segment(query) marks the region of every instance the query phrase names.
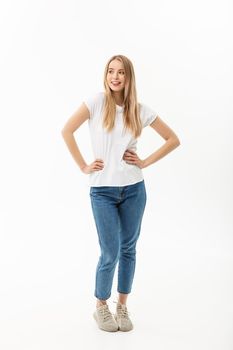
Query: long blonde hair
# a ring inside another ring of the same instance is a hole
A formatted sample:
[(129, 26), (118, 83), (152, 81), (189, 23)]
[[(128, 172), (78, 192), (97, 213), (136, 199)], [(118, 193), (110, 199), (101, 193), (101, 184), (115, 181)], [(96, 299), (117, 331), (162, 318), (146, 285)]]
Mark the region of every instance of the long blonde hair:
[(108, 69), (109, 65), (112, 60), (116, 59), (122, 62), (124, 67), (125, 73), (125, 78), (124, 97), (123, 101), (124, 107), (123, 114), (124, 128), (129, 130), (133, 134), (134, 138), (139, 137), (142, 131), (142, 123), (140, 117), (140, 107), (137, 101), (136, 85), (133, 64), (127, 57), (123, 55), (113, 55), (108, 61), (105, 68), (104, 75), (105, 98), (103, 110), (103, 126), (110, 132), (113, 128), (115, 123), (116, 105), (112, 92), (107, 82), (107, 77)]

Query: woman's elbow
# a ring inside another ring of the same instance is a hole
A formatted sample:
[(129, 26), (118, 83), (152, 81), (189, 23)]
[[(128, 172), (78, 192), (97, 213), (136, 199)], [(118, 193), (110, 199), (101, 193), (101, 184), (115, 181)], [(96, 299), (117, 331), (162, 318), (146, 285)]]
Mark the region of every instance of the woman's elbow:
[(176, 135), (172, 137), (172, 143), (175, 149), (177, 147), (181, 144), (180, 141), (180, 140)]
[(61, 134), (63, 138), (70, 134), (72, 134), (72, 132), (65, 127), (63, 127), (61, 131)]
[(177, 146), (178, 146), (182, 143), (180, 143), (180, 140), (177, 136), (176, 141)]

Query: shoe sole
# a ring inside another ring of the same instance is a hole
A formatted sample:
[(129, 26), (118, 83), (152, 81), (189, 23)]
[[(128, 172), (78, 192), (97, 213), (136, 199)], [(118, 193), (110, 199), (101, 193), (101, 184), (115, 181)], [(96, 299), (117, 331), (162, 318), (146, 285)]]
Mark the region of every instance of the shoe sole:
[[(130, 331), (133, 330), (134, 327), (133, 327), (129, 329), (121, 329), (119, 325), (118, 326), (118, 330), (124, 332)], [(114, 317), (117, 323), (117, 317), (115, 314)]]
[(95, 313), (93, 313), (93, 316), (99, 328), (100, 329), (104, 331), (111, 332), (116, 332), (119, 330), (119, 326), (117, 329), (111, 330), (106, 329), (99, 326), (98, 319)]

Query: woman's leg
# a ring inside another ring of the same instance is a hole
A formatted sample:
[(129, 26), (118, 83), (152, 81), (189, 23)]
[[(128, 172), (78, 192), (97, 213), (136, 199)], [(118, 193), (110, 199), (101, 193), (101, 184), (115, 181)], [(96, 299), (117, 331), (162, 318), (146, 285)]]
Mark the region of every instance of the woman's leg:
[(120, 235), (120, 251), (118, 271), (118, 284), (119, 302), (126, 305), (127, 295), (131, 292), (135, 270), (136, 262), (136, 244), (140, 233), (142, 220), (146, 203), (146, 190), (144, 180), (132, 185), (126, 186), (122, 194), (122, 200), (119, 206), (120, 226), (121, 226)]
[(115, 269), (119, 258), (119, 237), (120, 225), (118, 210), (117, 206), (118, 198), (116, 194), (117, 189), (110, 187), (91, 187), (90, 192), (91, 202), (93, 214), (97, 230), (101, 254), (96, 269), (95, 290), (94, 294), (97, 299), (97, 306), (106, 304), (106, 300), (110, 297)]
[(118, 293), (118, 302), (122, 304), (126, 305), (128, 294)]

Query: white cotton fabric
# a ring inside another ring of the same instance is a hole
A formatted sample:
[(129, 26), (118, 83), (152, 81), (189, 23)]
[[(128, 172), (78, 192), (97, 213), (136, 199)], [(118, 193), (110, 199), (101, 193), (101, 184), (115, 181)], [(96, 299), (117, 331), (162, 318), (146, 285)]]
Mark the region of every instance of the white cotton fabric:
[[(99, 92), (90, 96), (83, 100), (90, 112), (90, 117), (88, 121), (91, 140), (94, 157), (93, 161), (98, 158), (104, 160), (104, 168), (101, 170), (95, 171), (89, 174), (89, 186), (124, 186), (136, 183), (143, 180), (143, 176), (142, 169), (135, 165), (126, 163), (122, 158), (125, 151), (129, 149), (137, 151), (137, 139), (135, 139), (129, 131), (124, 132), (123, 115), (123, 106), (116, 105), (115, 125), (112, 131), (108, 132), (102, 126), (102, 115), (105, 96), (105, 92)], [(140, 103), (140, 116), (143, 126), (144, 127), (152, 123), (156, 118), (159, 115), (147, 105)]]

